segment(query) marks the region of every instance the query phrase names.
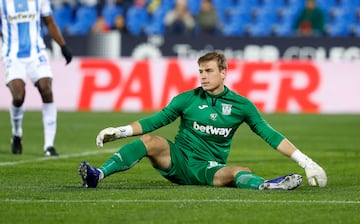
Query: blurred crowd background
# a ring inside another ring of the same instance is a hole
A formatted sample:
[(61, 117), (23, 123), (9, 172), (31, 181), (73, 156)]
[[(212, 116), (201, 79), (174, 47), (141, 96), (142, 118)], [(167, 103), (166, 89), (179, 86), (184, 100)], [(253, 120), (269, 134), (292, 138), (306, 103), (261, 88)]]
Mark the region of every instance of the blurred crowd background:
[(53, 15), (62, 32), (66, 35), (86, 35), (90, 33), (104, 33), (114, 30), (135, 36), (164, 35), (188, 36), (205, 35), (262, 37), (271, 36), (280, 37), (303, 36), (356, 37), (360, 37), (360, 0), (76, 0), (53, 0)]

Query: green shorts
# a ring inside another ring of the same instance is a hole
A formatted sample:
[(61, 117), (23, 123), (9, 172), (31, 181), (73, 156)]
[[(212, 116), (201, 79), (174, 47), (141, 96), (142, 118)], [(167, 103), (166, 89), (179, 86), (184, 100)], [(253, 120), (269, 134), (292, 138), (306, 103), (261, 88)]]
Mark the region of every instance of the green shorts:
[(194, 159), (193, 153), (187, 150), (182, 149), (176, 145), (172, 142), (168, 140), (169, 145), (171, 154), (171, 164), (167, 170), (163, 170), (157, 169), (160, 173), (164, 177), (174, 183), (182, 185), (206, 185), (213, 186), (213, 182), (214, 176), (217, 171), (225, 166), (225, 164), (221, 164), (214, 161), (206, 161), (202, 160)]

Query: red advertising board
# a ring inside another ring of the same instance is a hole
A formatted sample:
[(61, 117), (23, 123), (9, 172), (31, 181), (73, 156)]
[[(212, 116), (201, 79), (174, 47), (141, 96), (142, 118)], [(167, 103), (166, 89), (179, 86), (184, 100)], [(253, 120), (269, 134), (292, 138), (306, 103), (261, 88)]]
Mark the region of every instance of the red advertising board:
[[(151, 111), (158, 110), (165, 106), (173, 96), (181, 92), (198, 86), (198, 68), (195, 60), (183, 59), (171, 59), (135, 60), (128, 58), (113, 60), (93, 58), (77, 58), (68, 66), (64, 66), (63, 60), (55, 60), (51, 62), (54, 74), (54, 88), (55, 100), (59, 110), (70, 111)], [(226, 85), (240, 94), (251, 99), (262, 112), (269, 113), (279, 112), (284, 113), (360, 113), (360, 102), (357, 98), (360, 94), (360, 90), (357, 86), (360, 82), (360, 62), (331, 62), (293, 61), (259, 62), (247, 62), (236, 60), (228, 60), (228, 74), (226, 78)], [(29, 82), (27, 86), (27, 92), (25, 105), (28, 110), (41, 110), (41, 101), (36, 89)], [(0, 91), (1, 96), (0, 109), (7, 109), (11, 101), (10, 95), (3, 81)]]

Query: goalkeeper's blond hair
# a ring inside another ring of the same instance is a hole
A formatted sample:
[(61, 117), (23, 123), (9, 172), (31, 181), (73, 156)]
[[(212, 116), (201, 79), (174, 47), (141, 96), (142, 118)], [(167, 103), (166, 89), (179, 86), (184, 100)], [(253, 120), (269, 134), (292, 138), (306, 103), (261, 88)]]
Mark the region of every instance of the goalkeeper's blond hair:
[(220, 71), (225, 70), (227, 70), (227, 62), (225, 57), (223, 53), (219, 52), (210, 52), (200, 57), (197, 62), (199, 66), (202, 63), (214, 60), (217, 61), (218, 67)]

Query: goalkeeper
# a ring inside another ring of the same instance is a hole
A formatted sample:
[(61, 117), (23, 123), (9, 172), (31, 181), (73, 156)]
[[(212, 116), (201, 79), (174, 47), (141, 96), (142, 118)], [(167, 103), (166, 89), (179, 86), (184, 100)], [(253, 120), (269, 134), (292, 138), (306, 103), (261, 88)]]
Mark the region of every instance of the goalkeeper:
[[(81, 162), (78, 171), (82, 178), (84, 187), (95, 188), (101, 180), (115, 173), (128, 170), (145, 157), (149, 158), (152, 165), (163, 177), (176, 184), (187, 185), (229, 186), (241, 188), (264, 190), (271, 189), (278, 189), (291, 190), (296, 188), (302, 183), (302, 176), (298, 174), (289, 174), (273, 179), (267, 180), (253, 173), (250, 168), (238, 165), (226, 165), (233, 137), (239, 126), (245, 122), (250, 128), (273, 148), (282, 154), (292, 159), (304, 168), (309, 184), (315, 186), (325, 187), (327, 183), (327, 177), (325, 171), (315, 162), (294, 146), (290, 141), (277, 131), (272, 128), (262, 117), (255, 105), (244, 97), (237, 94), (223, 84), (227, 73), (227, 62), (223, 54), (218, 52), (210, 52), (198, 58), (199, 74), (201, 87), (176, 95), (165, 108), (151, 116), (141, 119), (125, 126), (104, 128), (97, 136), (96, 143), (101, 148), (104, 143), (127, 137), (143, 135), (138, 139), (125, 145), (115, 153), (99, 168), (92, 167), (88, 162)], [(174, 121), (180, 117), (180, 124), (178, 133), (173, 141), (149, 133)]]

